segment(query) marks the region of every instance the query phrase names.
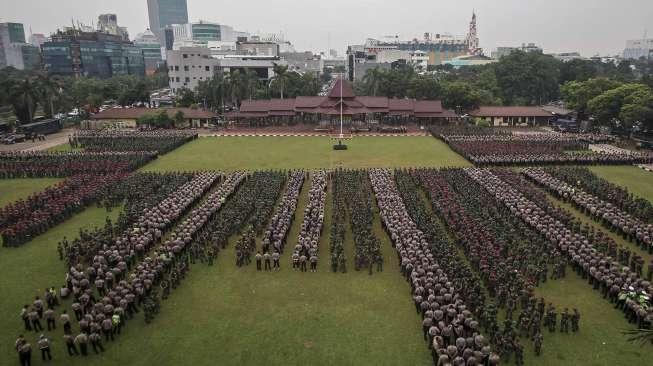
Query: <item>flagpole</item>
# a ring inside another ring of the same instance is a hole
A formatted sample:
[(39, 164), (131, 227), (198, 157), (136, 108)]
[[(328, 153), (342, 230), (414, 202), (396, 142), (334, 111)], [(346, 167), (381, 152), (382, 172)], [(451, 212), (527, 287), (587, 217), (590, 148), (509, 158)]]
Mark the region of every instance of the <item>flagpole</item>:
[(344, 137), (343, 136), (343, 94), (342, 96), (343, 90), (343, 85), (344, 81), (341, 75), (341, 79), (340, 96), (340, 138)]

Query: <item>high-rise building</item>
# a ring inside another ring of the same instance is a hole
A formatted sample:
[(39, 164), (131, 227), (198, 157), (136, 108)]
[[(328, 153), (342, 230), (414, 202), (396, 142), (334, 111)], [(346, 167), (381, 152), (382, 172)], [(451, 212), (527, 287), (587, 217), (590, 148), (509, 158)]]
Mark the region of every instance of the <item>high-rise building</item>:
[(150, 29), (154, 34), (156, 34), (160, 41), (164, 40), (164, 29), (168, 26), (174, 24), (188, 24), (188, 19), (187, 0), (147, 0)]
[(17, 69), (31, 69), (38, 68), (41, 60), (40, 55), (39, 48), (25, 42), (25, 34), (23, 24), (19, 23), (0, 23), (0, 69), (7, 67), (13, 67)]
[(90, 76), (102, 78), (107, 78), (117, 75), (135, 75), (142, 76), (145, 72), (145, 64), (142, 50), (131, 42), (124, 40), (121, 36), (98, 32), (86, 32), (75, 29), (57, 32), (51, 36), (51, 40), (43, 44), (42, 48), (44, 65), (47, 71), (53, 74), (79, 76)]
[(133, 43), (142, 50), (145, 63), (145, 70), (146, 74), (151, 75), (163, 64), (162, 49), (157, 37), (148, 28), (145, 32), (138, 34)]
[(623, 53), (623, 59), (638, 59), (642, 58), (651, 59), (653, 58), (653, 38), (645, 38), (643, 39), (629, 40), (626, 42), (626, 46)]

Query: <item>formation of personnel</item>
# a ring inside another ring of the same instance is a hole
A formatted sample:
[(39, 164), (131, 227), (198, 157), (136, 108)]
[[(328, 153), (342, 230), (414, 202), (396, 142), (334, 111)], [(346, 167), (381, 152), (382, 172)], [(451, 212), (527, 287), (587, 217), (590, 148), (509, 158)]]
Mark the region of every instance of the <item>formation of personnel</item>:
[(307, 205), (304, 211), (304, 218), (298, 234), (298, 240), (292, 255), (292, 263), (293, 269), (307, 272), (309, 261), (311, 265), (311, 271), (317, 271), (318, 251), (318, 247), (324, 221), (327, 183), (327, 174), (325, 170), (320, 170), (313, 173), (311, 185), (309, 192)]
[(476, 165), (508, 165), (559, 164), (630, 164), (639, 163), (646, 164), (653, 161), (653, 153), (647, 152), (635, 152), (616, 150), (588, 151), (588, 143), (605, 142), (614, 141), (612, 137), (600, 134), (564, 134), (552, 133), (516, 134), (497, 132), (489, 128), (454, 126), (456, 127), (432, 127), (432, 134), (446, 142), (452, 149), (465, 157)]
[(641, 277), (638, 273), (601, 250), (580, 231), (572, 230), (561, 222), (551, 216), (543, 209), (525, 197), (514, 188), (502, 181), (487, 170), (481, 169), (465, 169), (469, 176), (484, 187), (507, 206), (512, 213), (526, 222), (559, 248), (569, 258), (573, 269), (595, 289), (625, 312), (627, 319), (642, 329), (649, 329), (653, 321), (653, 305), (651, 298), (653, 287), (650, 282)]
[(177, 148), (184, 144), (197, 138), (198, 134), (194, 132), (178, 130), (172, 130), (158, 129), (156, 130), (79, 130), (73, 135), (69, 137), (69, 144), (74, 148), (83, 148), (87, 151), (134, 151), (136, 146), (139, 151), (157, 152), (160, 154), (164, 154)]
[(542, 169), (538, 168), (529, 168), (522, 171), (526, 176), (550, 190), (566, 201), (570, 202), (577, 208), (600, 222), (614, 232), (620, 232), (626, 240), (633, 241), (639, 246), (653, 254), (653, 223), (643, 221), (622, 210), (616, 205), (601, 199), (552, 176)]
[(626, 189), (597, 176), (592, 171), (585, 167), (552, 167), (544, 170), (549, 174), (573, 186), (578, 186), (586, 192), (615, 205), (624, 211), (645, 222), (653, 222), (653, 204), (647, 200), (635, 196)]
[(496, 353), (492, 353), (487, 339), (480, 334), (478, 321), (474, 319), (473, 313), (469, 310), (441, 267), (437, 264), (425, 235), (415, 224), (408, 213), (394, 182), (392, 175), (388, 170), (376, 170), (369, 171), (369, 177), (376, 196), (382, 220), (400, 258), (401, 270), (411, 285), (416, 310), (423, 318), (424, 337), (432, 351), (434, 365), (498, 365), (500, 358)]
[(75, 175), (56, 185), (50, 187), (23, 200), (19, 200), (0, 209), (0, 230), (4, 246), (19, 246), (27, 242), (80, 211), (98, 198), (105, 187), (115, 184), (125, 178), (128, 173), (119, 172), (101, 176), (90, 174)]
[(152, 152), (137, 151), (121, 152), (85, 152), (76, 151), (72, 152), (0, 152), (0, 178), (4, 179), (21, 178), (60, 177), (66, 177), (81, 174), (110, 174), (125, 171), (132, 171), (148, 163), (156, 158), (157, 154)]
[[(548, 268), (551, 264), (554, 269), (553, 278), (564, 277), (566, 262), (557, 250), (550, 248), (546, 241), (506, 210), (501, 210), (482, 186), (472, 183), (463, 170), (458, 169), (411, 171), (432, 198), (433, 206), (457, 235), (458, 246), (464, 249), (472, 267), (482, 277), (489, 294), (497, 303), (470, 302), (481, 297), (479, 288), (474, 289), (476, 293), (468, 291), (463, 292), (466, 302), (475, 313), (496, 349), (503, 358), (522, 353), (521, 343), (517, 342), (520, 333), (511, 331), (519, 325), (522, 330), (521, 336), (531, 340), (541, 331), (544, 299), (539, 299), (539, 307), (533, 293), (534, 287), (548, 279)], [(500, 329), (496, 316), (498, 309), (503, 309), (510, 323), (504, 324), (504, 330)], [(398, 182), (405, 184), (408, 173), (397, 172)], [(461, 266), (456, 272), (471, 271)], [(414, 183), (407, 191), (416, 191)], [(440, 250), (446, 250), (446, 246), (440, 246)], [(513, 325), (516, 314), (519, 318)], [(487, 225), (477, 225), (484, 221)], [(456, 262), (453, 258), (446, 262)]]
[(332, 272), (337, 272), (346, 273), (346, 255), (344, 250), (344, 246), (346, 227), (346, 214), (347, 208), (345, 202), (344, 188), (345, 183), (342, 174), (336, 172), (332, 174), (332, 211), (330, 235), (330, 254), (331, 258), (330, 262)]
[(372, 201), (373, 197), (371, 189), (369, 185), (366, 171), (359, 170), (355, 171), (351, 170), (340, 170), (335, 173), (337, 179), (342, 179), (344, 183), (342, 191), (349, 214), (355, 247), (354, 269), (358, 271), (367, 267), (369, 275), (373, 273), (373, 267), (376, 266), (376, 271), (382, 271), (383, 265), (383, 256), (381, 252), (381, 242), (373, 233), (373, 218)]
[(295, 212), (300, 194), (306, 175), (304, 171), (292, 171), (289, 177), (286, 190), (282, 197), (280, 202), (276, 209), (264, 234), (262, 244), (262, 249), (264, 253), (269, 253), (273, 251), (279, 253), (283, 253), (288, 233), (295, 218)]
[[(175, 223), (187, 208), (201, 197), (218, 179), (218, 173), (201, 173), (156, 205), (144, 211), (133, 227), (123, 233), (111, 244), (100, 247), (85, 270), (81, 263), (76, 266), (71, 266), (59, 295), (64, 298), (72, 298), (72, 308), (81, 333), (73, 337), (71, 317), (63, 310), (59, 318), (66, 335), (64, 341), (70, 355), (86, 355), (89, 343), (97, 353), (103, 349), (99, 335), (103, 333), (105, 341), (113, 340), (120, 333), (128, 318), (138, 311), (140, 306), (145, 305), (146, 318), (151, 316), (147, 312), (155, 310), (149, 307), (150, 297), (154, 295), (154, 286), (164, 279), (164, 272), (169, 273), (174, 286), (187, 269), (186, 261), (173, 261), (175, 253), (181, 252), (179, 245), (187, 244), (190, 229), (209, 214), (202, 208), (210, 206), (216, 210), (224, 201), (220, 194), (228, 190), (224, 184), (191, 217), (178, 226), (178, 232), (173, 233), (172, 239), (161, 244), (161, 232)], [(41, 310), (45, 308), (41, 299), (37, 298), (27, 315), (33, 330), (41, 331)], [(45, 293), (48, 310), (42, 311), (50, 326), (55, 327), (53, 308), (57, 304), (55, 292), (51, 289)], [(153, 258), (144, 255), (156, 246), (160, 246), (154, 252)]]

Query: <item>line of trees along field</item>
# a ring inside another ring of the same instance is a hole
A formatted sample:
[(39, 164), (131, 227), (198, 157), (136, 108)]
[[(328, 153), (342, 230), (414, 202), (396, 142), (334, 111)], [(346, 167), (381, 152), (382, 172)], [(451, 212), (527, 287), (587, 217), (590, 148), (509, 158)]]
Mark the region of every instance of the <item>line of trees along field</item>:
[[(371, 69), (353, 86), (358, 94), (401, 98), (442, 99), (444, 107), (462, 112), (469, 111), (481, 105), (539, 105), (562, 99), (583, 118), (593, 117), (601, 124), (608, 125), (619, 121), (624, 128), (639, 123), (653, 130), (653, 60), (623, 61), (618, 64), (579, 59), (564, 63), (541, 53), (528, 53), (516, 51), (493, 64), (455, 68), (446, 65), (431, 67), (430, 73), (418, 74), (409, 66), (401, 66), (391, 70)], [(39, 72), (24, 72), (11, 69), (0, 70), (0, 105), (11, 104), (20, 121), (27, 122), (33, 119), (34, 112), (39, 105), (47, 116), (82, 106), (97, 107), (105, 100), (116, 100), (119, 104), (128, 105), (138, 101), (148, 102), (151, 90), (167, 86), (168, 75), (163, 67), (155, 76), (144, 78), (121, 76), (103, 80), (88, 78), (62, 78)], [(290, 98), (302, 95), (317, 95), (330, 78), (328, 74), (319, 77), (311, 73), (301, 75), (277, 64), (274, 68), (275, 76), (270, 80), (262, 80), (252, 71), (235, 71), (229, 74), (218, 73), (210, 80), (201, 81), (195, 90), (183, 90), (178, 93), (177, 105), (184, 107), (199, 105), (221, 112), (226, 107), (237, 107), (245, 100), (275, 98)]]

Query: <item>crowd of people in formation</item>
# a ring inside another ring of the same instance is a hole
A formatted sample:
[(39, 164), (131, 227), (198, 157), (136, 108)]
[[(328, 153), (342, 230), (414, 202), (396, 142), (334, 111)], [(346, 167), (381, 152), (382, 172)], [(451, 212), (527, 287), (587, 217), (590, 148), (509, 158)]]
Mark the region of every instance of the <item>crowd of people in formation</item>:
[(115, 234), (123, 232), (136, 222), (145, 209), (153, 207), (193, 178), (193, 174), (187, 173), (136, 173), (131, 175), (117, 184), (105, 187), (104, 192), (98, 204), (110, 210), (114, 207), (122, 204), (122, 209), (114, 223), (108, 217), (103, 227), (96, 227), (92, 229), (81, 229), (78, 237), (70, 241), (65, 237), (58, 244), (57, 249), (60, 260), (64, 261), (68, 267), (76, 266), (80, 263), (92, 263), (93, 257), (101, 247), (111, 245)]
[(140, 151), (134, 152), (77, 152), (0, 152), (0, 179), (52, 177), (66, 177), (81, 174), (95, 174), (102, 175), (125, 171), (132, 171), (148, 163), (157, 157), (157, 153)]
[(647, 200), (636, 196), (623, 187), (614, 184), (596, 175), (589, 169), (585, 167), (551, 167), (544, 170), (549, 174), (573, 186), (575, 186), (603, 200), (615, 205), (624, 211), (641, 220), (648, 223), (653, 221), (653, 204)]
[(373, 194), (369, 182), (366, 171), (360, 170), (355, 171), (351, 170), (339, 170), (335, 174), (339, 176), (335, 179), (342, 179), (344, 184), (342, 185), (344, 197), (351, 225), (355, 250), (354, 265), (354, 269), (357, 271), (367, 268), (369, 274), (373, 274), (373, 266), (378, 271), (382, 271), (383, 267), (383, 256), (381, 250), (381, 240), (373, 234), (373, 219), (374, 215), (372, 207)]
[(332, 272), (337, 272), (346, 273), (346, 255), (344, 250), (344, 246), (346, 227), (346, 207), (344, 193), (344, 180), (341, 173), (337, 172), (332, 175), (332, 206), (330, 236), (330, 262)]
[(274, 171), (276, 172), (268, 171), (267, 172), (255, 173), (252, 177), (261, 188), (256, 192), (256, 199), (253, 203), (253, 208), (249, 211), (249, 216), (245, 218), (245, 228), (236, 244), (235, 251), (237, 267), (251, 264), (251, 257), (257, 250), (256, 238), (262, 234), (274, 210), (277, 201), (283, 189), (284, 184), (288, 176), (286, 172)]
[(72, 148), (82, 148), (87, 151), (149, 151), (164, 154), (177, 148), (188, 142), (192, 141), (198, 137), (197, 133), (188, 131), (176, 130), (164, 130), (159, 129), (155, 130), (79, 130), (69, 137), (69, 143)]
[(32, 195), (28, 198), (19, 200), (0, 209), (0, 231), (4, 246), (16, 247), (25, 243), (75, 214), (98, 199), (107, 186), (112, 186), (125, 179), (128, 173), (124, 172), (118, 172), (105, 175), (82, 174), (69, 177), (64, 181)]
[[(175, 224), (186, 210), (214, 185), (220, 174), (210, 172), (199, 174), (164, 199), (156, 206), (144, 209), (141, 215), (133, 225), (122, 233), (116, 233), (111, 242), (98, 246), (90, 262), (81, 260), (89, 257), (82, 257), (75, 265), (71, 265), (63, 285), (58, 292), (53, 288), (47, 289), (43, 299), (37, 297), (31, 307), (27, 304), (21, 313), (26, 329), (38, 332), (45, 332), (39, 320), (46, 318), (48, 330), (57, 326), (57, 316), (56, 311), (60, 303), (59, 299), (70, 299), (73, 314), (68, 314), (64, 309), (58, 314), (59, 325), (63, 327), (65, 335), (64, 340), (69, 355), (87, 355), (88, 345), (93, 346), (94, 350), (102, 349), (100, 334), (104, 335), (104, 341), (113, 340), (121, 331), (128, 319), (142, 307), (145, 311), (147, 320), (156, 309), (156, 298), (153, 294), (154, 285), (160, 281), (165, 270), (171, 271), (171, 262), (170, 257), (175, 251), (160, 251), (163, 232)], [(73, 321), (77, 322), (79, 332), (73, 332)], [(157, 246), (151, 258), (146, 256)], [(27, 356), (19, 351), (20, 360)], [(177, 243), (175, 236), (172, 243)], [(167, 240), (164, 244), (171, 245)]]
[(615, 140), (611, 136), (600, 134), (564, 134), (549, 132), (530, 134), (519, 134), (488, 128), (465, 126), (440, 126), (430, 129), (433, 135), (447, 143), (452, 149), (477, 165), (518, 165), (541, 164), (619, 164), (648, 163), (653, 162), (653, 154), (649, 152), (637, 152), (620, 149), (604, 149), (600, 151), (589, 151), (590, 143), (610, 142)]
[(264, 234), (262, 242), (262, 256), (266, 253), (283, 253), (288, 233), (293, 223), (300, 193), (306, 177), (305, 171), (291, 171), (285, 192), (276, 208), (276, 209)]
[(439, 366), (450, 365), (497, 365), (501, 359), (498, 354), (492, 352), (487, 339), (479, 332), (479, 323), (464, 303), (461, 296), (442, 268), (437, 263), (424, 233), (419, 230), (407, 211), (393, 179), (393, 175), (389, 170), (369, 170), (369, 176), (380, 210), (382, 222), (392, 240), (401, 264), (401, 271), (411, 286), (416, 311), (422, 316), (424, 338), (432, 352), (434, 364)]
[(503, 202), (511, 212), (534, 228), (567, 255), (574, 270), (605, 298), (614, 303), (615, 307), (623, 310), (627, 319), (641, 329), (650, 329), (653, 322), (653, 304), (651, 300), (653, 289), (651, 282), (643, 278), (635, 271), (608, 254), (581, 232), (572, 230), (560, 221), (549, 215), (546, 211), (527, 198), (516, 189), (507, 184), (487, 170), (474, 168), (465, 170), (471, 178), (483, 186), (499, 200)]
[(328, 179), (327, 172), (323, 170), (313, 171), (311, 185), (308, 194), (308, 202), (304, 211), (304, 217), (298, 235), (298, 240), (292, 255), (292, 268), (306, 273), (310, 262), (310, 271), (313, 272), (317, 271), (317, 267), (319, 247), (319, 242), (323, 227), (324, 219)]
[(572, 185), (551, 175), (544, 170), (539, 168), (528, 168), (523, 170), (524, 174), (537, 183), (543, 186), (564, 200), (570, 202), (577, 208), (593, 218), (599, 221), (613, 232), (619, 232), (627, 240), (634, 242), (643, 249), (653, 254), (653, 223), (650, 221), (644, 221), (623, 210), (616, 204), (604, 200), (590, 193), (588, 193), (579, 187)]
[[(431, 199), (433, 208), (456, 237), (457, 246), (463, 249), (471, 267), (471, 271), (479, 274), (493, 303), (485, 303), (484, 296), (479, 295), (479, 287), (472, 291), (461, 291), (466, 298), (466, 302), (480, 321), (502, 359), (507, 359), (523, 351), (519, 338), (523, 337), (534, 342), (536, 334), (541, 333), (543, 313), (540, 307), (535, 306), (534, 300), (544, 305), (545, 299), (535, 299), (533, 288), (549, 279), (548, 269), (551, 265), (554, 270), (551, 278), (557, 279), (565, 276), (566, 262), (560, 253), (542, 237), (513, 215), (481, 186), (472, 181), (462, 169), (448, 169), (440, 170), (427, 169), (397, 173), (400, 188), (410, 183), (411, 190), (420, 191), (415, 186), (420, 185)], [(496, 314), (486, 309), (497, 309), (505, 311), (507, 321), (502, 323), (496, 321)], [(529, 330), (526, 334), (513, 332), (520, 323)], [(426, 218), (416, 222), (429, 222)], [(446, 252), (446, 247), (437, 252)], [(456, 259), (448, 259), (454, 264)], [(487, 224), (478, 225), (479, 221)], [(410, 203), (414, 200), (403, 200)], [(404, 196), (411, 194), (407, 191)]]

